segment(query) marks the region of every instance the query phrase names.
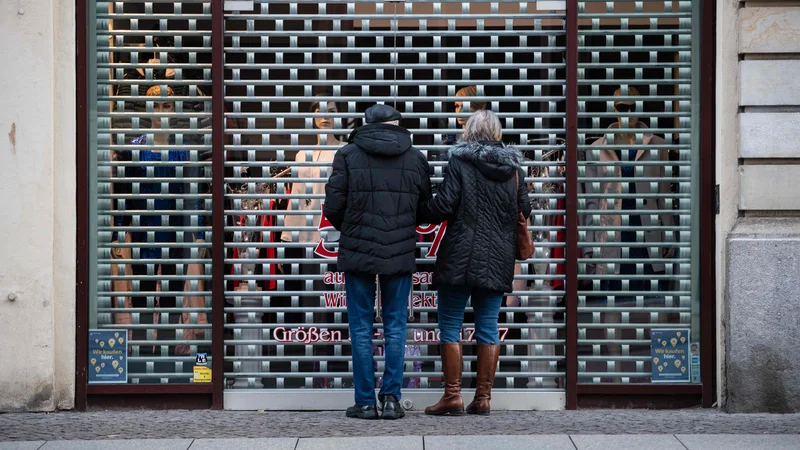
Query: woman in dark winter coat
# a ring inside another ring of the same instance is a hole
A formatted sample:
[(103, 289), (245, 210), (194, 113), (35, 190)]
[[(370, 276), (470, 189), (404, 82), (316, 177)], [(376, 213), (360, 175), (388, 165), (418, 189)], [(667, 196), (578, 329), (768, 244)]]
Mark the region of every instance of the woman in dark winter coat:
[(528, 217), (531, 211), (521, 153), (513, 147), (505, 146), (500, 142), (502, 131), (498, 118), (490, 111), (478, 111), (467, 121), (461, 142), (449, 151), (449, 168), (437, 195), (421, 206), (418, 219), (421, 223), (437, 223), (448, 220), (448, 229), (438, 252), (433, 281), (439, 292), (438, 307), (441, 353), (445, 383), (445, 393), (436, 405), (426, 408), (425, 413), (433, 415), (464, 414), (464, 407), (461, 395), (462, 351), (460, 336), (467, 301), (471, 298), (475, 316), (475, 337), (478, 342), (478, 362), (475, 398), (465, 411), (472, 414), (489, 414), (492, 387), (499, 356), (498, 316), (504, 293), (512, 291), (516, 250), (516, 226), (519, 211)]

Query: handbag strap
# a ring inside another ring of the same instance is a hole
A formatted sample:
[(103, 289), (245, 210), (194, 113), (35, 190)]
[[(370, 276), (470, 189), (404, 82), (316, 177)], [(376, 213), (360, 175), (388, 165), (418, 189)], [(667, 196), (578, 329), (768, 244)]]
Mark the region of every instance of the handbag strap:
[(515, 193), (514, 198), (515, 196), (515, 203), (517, 203), (517, 210), (519, 213), (519, 204), (518, 200), (519, 188), (519, 171), (515, 169), (515, 176), (516, 180), (515, 187), (516, 185)]

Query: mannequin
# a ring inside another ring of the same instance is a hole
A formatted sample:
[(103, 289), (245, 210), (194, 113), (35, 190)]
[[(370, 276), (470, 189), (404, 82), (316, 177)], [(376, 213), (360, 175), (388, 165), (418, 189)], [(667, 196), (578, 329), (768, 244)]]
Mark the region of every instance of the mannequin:
[[(458, 90), (456, 94), (457, 97), (473, 97), (477, 96), (477, 86), (471, 85)], [(487, 103), (484, 102), (470, 101), (470, 113), (486, 109)], [(445, 135), (443, 143), (445, 145), (453, 145), (457, 142), (459, 135)], [(454, 104), (456, 114), (461, 114), (464, 110), (464, 101), (456, 101)], [(457, 117), (456, 120), (458, 128), (462, 130), (469, 117)], [(446, 157), (441, 159), (446, 161)]]
[[(332, 163), (336, 152), (331, 150), (315, 149), (310, 152), (306, 150), (299, 151), (296, 156), (295, 161), (302, 164), (308, 161), (324, 163)], [(306, 182), (304, 183), (294, 183), (291, 188), (293, 196), (302, 197), (306, 195), (325, 195), (325, 182)], [(288, 203), (287, 211), (318, 211), (322, 208), (321, 199), (293, 198)], [(331, 167), (309, 166), (297, 166), (297, 178), (327, 178)], [(305, 215), (287, 215), (284, 220), (285, 227), (305, 227), (309, 226), (318, 227), (321, 217), (320, 215), (315, 215), (311, 224), (307, 224)], [(317, 244), (320, 238), (319, 231), (298, 231), (298, 242)], [(316, 146), (340, 146), (341, 144), (334, 134), (318, 134)], [(326, 117), (315, 117), (313, 123), (313, 129), (334, 130), (334, 119)], [(327, 102), (326, 111), (334, 114), (338, 112), (338, 106), (332, 102)], [(294, 231), (284, 231), (282, 237), (283, 242), (291, 242)], [(308, 110), (313, 113), (320, 113), (320, 102), (314, 102)], [(338, 240), (338, 233), (329, 232), (325, 242), (330, 242)], [(324, 96), (326, 94), (320, 94), (316, 97)]]
[[(114, 69), (112, 79), (134, 83), (134, 85), (124, 84), (112, 87), (113, 95), (121, 97), (135, 96), (145, 97), (148, 90), (161, 80), (180, 80), (186, 83), (171, 85), (176, 97), (185, 97), (179, 101), (183, 113), (204, 113), (210, 101), (211, 81), (206, 79), (203, 68), (191, 68), (188, 51), (162, 51), (176, 48), (175, 37), (160, 34), (161, 27), (157, 20), (151, 27), (153, 52), (112, 53), (113, 62), (128, 63), (135, 66), (123, 69), (120, 80), (119, 72)], [(147, 104), (139, 97), (121, 102), (113, 102), (111, 107), (119, 111), (130, 113), (145, 113)], [(183, 145), (205, 145), (206, 135), (184, 132), (183, 137)], [(131, 117), (123, 115), (112, 117), (113, 128), (131, 128)], [(190, 117), (179, 115), (169, 120), (174, 128), (190, 128)], [(197, 118), (197, 129), (211, 128), (211, 116)], [(237, 121), (242, 119), (225, 118), (225, 122), (227, 129), (238, 128)], [(146, 128), (151, 126), (149, 117), (143, 116), (139, 118), (140, 126)], [(211, 158), (211, 149), (199, 153), (199, 158), (206, 160)], [(232, 137), (226, 135), (226, 143), (231, 143)], [(128, 135), (126, 141), (139, 136)], [(145, 23), (140, 23), (139, 28), (143, 29)]]
[[(138, 253), (128, 248), (115, 249), (114, 259), (142, 259), (142, 264), (128, 264), (124, 266), (125, 274), (166, 276), (182, 274), (193, 278), (182, 281), (156, 281), (154, 287), (151, 281), (141, 281), (141, 290), (153, 290), (160, 292), (166, 282), (169, 292), (199, 292), (204, 290), (204, 281), (198, 278), (204, 274), (204, 265), (199, 263), (179, 264), (146, 263), (147, 260), (170, 259), (202, 259), (206, 257), (204, 232), (183, 232), (183, 242), (196, 242), (196, 249), (171, 247), (166, 253), (160, 246), (138, 248)], [(163, 179), (176, 177), (179, 172), (175, 166), (156, 166), (151, 169), (152, 175), (148, 175), (148, 165), (129, 166), (117, 173), (122, 183), (115, 183), (113, 188), (116, 193), (132, 193), (134, 184), (138, 184), (138, 193), (143, 194), (167, 194), (161, 190), (167, 184), (169, 194), (182, 194), (192, 192), (190, 184), (182, 182), (165, 183)], [(150, 150), (126, 151), (118, 152), (114, 156), (117, 160), (147, 162), (170, 161), (191, 161), (191, 151), (162, 148), (175, 145), (174, 136), (166, 133), (153, 133), (152, 142), (155, 148)], [(162, 198), (151, 200), (143, 198), (124, 199), (124, 211), (139, 211), (148, 210), (148, 201), (156, 211), (201, 210), (204, 203), (199, 199), (184, 199), (182, 206), (175, 200)], [(140, 215), (136, 221), (130, 216), (116, 216), (114, 225), (119, 227), (136, 225), (147, 228), (162, 227), (192, 227), (192, 218), (184, 215), (170, 215), (168, 223), (162, 223), (161, 215)], [(178, 243), (176, 231), (149, 230), (125, 232), (124, 239), (126, 243), (148, 243), (148, 234), (152, 233), (154, 242), (158, 244)], [(182, 297), (182, 308), (205, 308), (205, 298), (200, 294), (178, 297), (155, 297), (154, 307), (172, 307)], [(178, 317), (177, 323), (208, 324), (206, 312), (185, 312)], [(175, 340), (199, 340), (205, 335), (205, 329), (191, 329), (177, 330)], [(172, 113), (175, 109), (174, 101), (153, 100), (153, 114)], [(169, 121), (158, 117), (153, 117), (150, 124), (155, 131), (169, 129)], [(124, 325), (132, 323), (130, 311), (114, 314), (115, 323)], [(186, 165), (182, 172), (184, 178), (195, 178), (200, 176), (198, 167)], [(189, 345), (176, 345), (174, 351), (175, 355), (185, 356), (191, 354)], [(131, 290), (132, 282), (113, 282), (112, 290)], [(141, 146), (148, 144), (148, 136), (144, 135), (131, 140), (130, 145)], [(161, 86), (153, 86), (147, 92), (147, 97), (161, 97)], [(125, 178), (151, 178), (162, 179), (153, 182), (125, 182)], [(134, 300), (128, 297), (123, 300), (126, 308), (136, 307)], [(204, 216), (198, 215), (196, 219), (198, 227), (204, 226)], [(154, 313), (153, 324), (158, 324), (162, 314)], [(118, 272), (120, 265), (112, 265), (112, 276)], [(118, 243), (119, 233), (115, 232), (111, 239)], [(152, 330), (154, 340), (158, 338), (158, 330)], [(173, 90), (168, 88), (168, 96), (174, 96)], [(148, 306), (145, 300), (137, 302)], [(133, 335), (129, 329), (129, 340)], [(118, 208), (122, 209), (118, 200)]]
[[(648, 150), (649, 145), (664, 146), (664, 139), (646, 131), (648, 127), (634, 115), (641, 102), (630, 98), (620, 98), (614, 102), (614, 111), (621, 115), (608, 129), (642, 129), (639, 133), (625, 132), (615, 133), (612, 142), (605, 136), (591, 143), (598, 146), (614, 145), (623, 148), (619, 150), (604, 149), (586, 152), (586, 161), (596, 161), (602, 165), (587, 165), (586, 178), (611, 177), (631, 181), (587, 182), (581, 186), (583, 192), (590, 194), (604, 193), (607, 198), (586, 198), (586, 210), (607, 210), (626, 211), (625, 215), (593, 215), (589, 213), (581, 217), (582, 226), (630, 227), (624, 231), (586, 231), (587, 244), (581, 251), (582, 257), (606, 260), (623, 258), (622, 247), (628, 247), (628, 258), (638, 260), (632, 263), (613, 264), (602, 262), (587, 265), (587, 274), (633, 275), (637, 274), (637, 265), (649, 259), (670, 258), (674, 257), (674, 248), (659, 246), (665, 242), (675, 242), (672, 233), (659, 230), (645, 231), (652, 226), (669, 227), (673, 225), (673, 215), (667, 212), (667, 206), (664, 198), (653, 197), (653, 194), (669, 194), (671, 189), (668, 181), (653, 183), (649, 181), (637, 181), (637, 178), (648, 178), (665, 177), (665, 165), (639, 164), (654, 161), (668, 161), (668, 151), (664, 149)], [(626, 288), (621, 279), (600, 281), (601, 291), (648, 291), (663, 290), (664, 282), (658, 281), (629, 279)], [(588, 300), (611, 306), (619, 306), (637, 301), (634, 295), (606, 297), (601, 295)], [(664, 276), (666, 265), (660, 261), (643, 264), (643, 275)], [(611, 324), (620, 323), (620, 313), (605, 312), (602, 321)], [(660, 210), (655, 223), (651, 214), (629, 214), (631, 210)], [(618, 331), (611, 328), (600, 339), (619, 339)], [(596, 248), (591, 247), (593, 242), (615, 242), (621, 245)], [(608, 345), (606, 355), (620, 355), (619, 345)], [(627, 97), (640, 97), (640, 92), (636, 88), (627, 87)], [(648, 247), (628, 246), (624, 243), (642, 242), (642, 236)], [(615, 90), (614, 97), (622, 97), (622, 88)], [(631, 164), (612, 166), (606, 164), (620, 162)], [(644, 299), (650, 303), (655, 298), (649, 296)], [(621, 198), (634, 193), (636, 198)], [(616, 370), (621, 370), (617, 361)], [(597, 371), (606, 370), (598, 366)]]
[[(673, 226), (673, 215), (664, 211), (666, 207), (664, 199), (648, 197), (652, 194), (670, 194), (670, 185), (668, 181), (658, 183), (657, 193), (652, 190), (652, 183), (635, 181), (637, 177), (653, 178), (665, 176), (664, 166), (656, 165), (638, 165), (632, 164), (621, 167), (599, 167), (595, 165), (587, 166), (586, 177), (630, 177), (633, 181), (624, 183), (614, 181), (600, 183), (600, 192), (610, 194), (635, 193), (639, 195), (641, 200), (614, 198), (612, 205), (605, 199), (587, 199), (587, 209), (607, 210), (656, 209), (663, 211), (658, 215), (658, 223), (651, 223), (651, 215), (630, 215), (628, 226), (634, 227), (665, 226)], [(642, 133), (615, 133), (613, 145), (629, 147), (621, 152), (605, 149), (594, 152), (587, 152), (587, 160), (597, 160), (597, 153), (601, 163), (628, 161), (634, 162), (668, 161), (668, 151), (663, 149), (654, 152), (646, 149), (647, 145), (664, 146), (664, 139), (642, 130)], [(652, 252), (652, 248), (630, 248), (630, 257), (638, 259), (651, 258), (671, 258), (674, 254), (674, 248), (659, 247), (657, 253)], [(629, 233), (623, 236), (623, 232), (594, 231), (587, 233), (587, 242), (608, 242), (607, 235), (614, 232), (614, 242), (635, 242), (636, 236)], [(621, 258), (620, 247), (603, 247), (600, 255), (593, 255), (593, 249), (588, 245), (582, 252), (584, 258)], [(629, 114), (620, 118), (608, 128), (648, 129), (646, 125)], [(636, 101), (629, 99), (621, 99), (614, 102), (615, 113), (632, 113), (636, 111)], [(663, 243), (667, 236), (663, 231), (648, 231), (643, 234), (647, 243)], [(622, 227), (622, 215), (599, 216), (600, 225)], [(662, 274), (665, 269), (664, 263), (656, 262), (645, 266), (645, 273)], [(639, 285), (642, 283), (631, 281), (631, 290), (650, 290), (649, 286)], [(609, 269), (607, 264), (597, 264), (595, 273), (608, 273)], [(615, 274), (625, 274), (626, 264), (616, 265)], [(609, 145), (606, 136), (596, 140), (592, 145)], [(631, 87), (627, 91), (629, 97), (640, 97), (639, 91)], [(586, 226), (592, 225), (592, 215), (588, 214), (582, 217)], [(591, 183), (587, 183), (583, 186), (586, 193), (595, 193), (591, 188)], [(621, 97), (621, 88), (614, 93), (615, 97)]]
[[(317, 230), (321, 220), (322, 198), (307, 198), (311, 195), (325, 197), (325, 182), (315, 181), (293, 183), (284, 221), (284, 225), (289, 228), (304, 227), (314, 227), (308, 231), (284, 231), (280, 239), (284, 242), (299, 242), (305, 244), (302, 248), (286, 248), (286, 259), (307, 259), (316, 257), (312, 251), (322, 237), (327, 242), (337, 242), (340, 234), (335, 231), (325, 231), (321, 232)], [(303, 179), (328, 179), (336, 150), (321, 149), (302, 150), (297, 153), (295, 161), (301, 164), (307, 162), (324, 163), (324, 166), (317, 165), (313, 166), (299, 165), (292, 169), (292, 176)], [(326, 135), (325, 130), (335, 130), (335, 121), (332, 117), (313, 117), (312, 128), (323, 132), (316, 135), (316, 145), (320, 147), (342, 146), (337, 136), (332, 133)], [(336, 271), (335, 261), (320, 260), (324, 265), (309, 263), (297, 263), (299, 274), (319, 275), (321, 271)], [(294, 291), (323, 291), (329, 288), (320, 280), (291, 280), (286, 283)], [(306, 322), (327, 323), (333, 321), (333, 313), (317, 312), (310, 316), (304, 313), (294, 320), (300, 322)], [(332, 114), (338, 113), (339, 109), (336, 103), (316, 101), (310, 105), (309, 112), (314, 113), (326, 112)], [(300, 296), (299, 302), (300, 312), (305, 307), (319, 307), (324, 306), (319, 295)], [(331, 346), (306, 346), (306, 356), (317, 355), (321, 356), (334, 354)], [(314, 363), (313, 371), (328, 371), (335, 364), (323, 361)], [(313, 378), (313, 387), (328, 387), (329, 380), (321, 378)], [(284, 265), (284, 273), (291, 274), (292, 266)], [(316, 97), (330, 97), (330, 94), (322, 93)], [(305, 212), (299, 215), (290, 212)], [(311, 215), (311, 221), (306, 220)], [(341, 371), (346, 372), (346, 367)]]

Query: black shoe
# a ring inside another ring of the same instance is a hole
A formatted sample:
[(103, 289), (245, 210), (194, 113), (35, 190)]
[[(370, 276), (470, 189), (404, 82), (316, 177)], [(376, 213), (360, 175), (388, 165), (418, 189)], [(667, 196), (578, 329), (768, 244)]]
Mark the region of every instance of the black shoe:
[(357, 418), (369, 420), (375, 420), (379, 418), (376, 405), (373, 404), (364, 406), (358, 405), (354, 405), (346, 409), (346, 416), (350, 418)]
[(388, 420), (394, 420), (402, 418), (406, 415), (404, 409), (393, 395), (387, 395), (382, 401), (382, 414), (381, 418)]

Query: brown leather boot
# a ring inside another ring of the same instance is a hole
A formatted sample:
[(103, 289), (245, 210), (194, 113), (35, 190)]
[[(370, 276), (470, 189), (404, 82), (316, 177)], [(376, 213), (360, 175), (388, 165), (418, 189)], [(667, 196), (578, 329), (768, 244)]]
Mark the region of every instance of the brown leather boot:
[(494, 382), (496, 370), (500, 352), (500, 346), (492, 344), (478, 344), (477, 370), (477, 374), (476, 390), (474, 399), (468, 406), (466, 410), (467, 414), (490, 415), (490, 410), (491, 390)]
[(459, 341), (458, 343), (444, 343), (440, 344), (440, 348), (445, 382), (444, 393), (439, 402), (432, 406), (425, 408), (425, 413), (429, 415), (464, 415), (464, 409), (463, 400), (461, 396), (462, 369), (463, 365), (462, 352), (462, 345)]

